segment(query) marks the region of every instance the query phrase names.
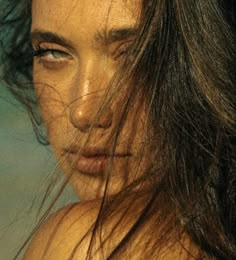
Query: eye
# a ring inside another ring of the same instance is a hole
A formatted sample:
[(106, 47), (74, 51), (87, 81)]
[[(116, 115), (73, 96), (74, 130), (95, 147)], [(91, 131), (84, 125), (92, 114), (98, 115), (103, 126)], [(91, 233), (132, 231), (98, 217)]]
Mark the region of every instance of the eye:
[(64, 68), (69, 62), (69, 61), (73, 59), (72, 55), (63, 50), (62, 50), (58, 47), (59, 48), (52, 46), (47, 46), (45, 43), (45, 46), (41, 46), (39, 45), (33, 48), (33, 55), (35, 58), (37, 62), (36, 64), (42, 65), (45, 69), (56, 70)]
[(38, 49), (33, 51), (33, 56), (36, 57), (45, 59), (45, 60), (54, 62), (56, 61), (60, 61), (64, 59), (67, 59), (71, 56), (63, 51), (55, 49), (39, 48)]
[(127, 57), (131, 59), (135, 56), (136, 51), (132, 48), (132, 45), (129, 41), (127, 44), (127, 42), (123, 44), (117, 48), (113, 55), (114, 55), (114, 59), (117, 60), (121, 58), (123, 58)]

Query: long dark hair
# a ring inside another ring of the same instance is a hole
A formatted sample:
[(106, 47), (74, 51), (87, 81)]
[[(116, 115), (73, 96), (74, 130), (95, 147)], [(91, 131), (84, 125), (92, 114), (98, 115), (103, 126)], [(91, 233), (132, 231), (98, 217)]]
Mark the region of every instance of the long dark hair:
[[(236, 160), (235, 156), (236, 74), (235, 64), (236, 56), (235, 36), (236, 12), (233, 0), (200, 0), (196, 1), (192, 0), (144, 0), (138, 34), (133, 47), (113, 83), (120, 87), (117, 82), (124, 77), (133, 82), (128, 89), (119, 128), (115, 136), (114, 148), (135, 95), (140, 95), (145, 101), (145, 108), (147, 112), (146, 128), (153, 151), (152, 157), (153, 163), (148, 172), (108, 200), (105, 192), (98, 217), (94, 225), (93, 236), (101, 229), (102, 225), (122, 202), (132, 188), (147, 181), (152, 182), (152, 189), (142, 202), (140, 211), (134, 224), (108, 258), (120, 256), (123, 249), (129, 246), (136, 234), (149, 222), (150, 227), (146, 235), (150, 234), (149, 249), (145, 253), (145, 257), (157, 259), (160, 251), (167, 241), (179, 240), (185, 232), (200, 249), (196, 259), (201, 259), (207, 256), (219, 259), (236, 259)], [(25, 0), (9, 0), (2, 3), (1, 19), (0, 23), (2, 52), (1, 62), (3, 70), (3, 80), (17, 99), (29, 110), (38, 141), (47, 145), (48, 142), (40, 127), (42, 122), (40, 114), (36, 112), (37, 105), (32, 86), (32, 63), (33, 55), (30, 43), (31, 3)], [(92, 246), (95, 242), (92, 237), (88, 258), (92, 255)]]

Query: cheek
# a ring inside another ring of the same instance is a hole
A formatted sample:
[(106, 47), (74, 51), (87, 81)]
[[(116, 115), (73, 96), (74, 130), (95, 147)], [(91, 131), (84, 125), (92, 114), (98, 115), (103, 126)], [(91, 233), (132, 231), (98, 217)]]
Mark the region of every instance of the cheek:
[(35, 88), (36, 93), (38, 102), (43, 119), (46, 124), (46, 125), (50, 124), (54, 121), (64, 116), (65, 112), (65, 106), (63, 100), (60, 99), (60, 96), (58, 92), (44, 84), (39, 84), (41, 85), (36, 85)]
[(144, 101), (138, 97), (137, 97), (133, 105), (134, 106), (131, 106), (129, 113), (130, 113), (130, 117), (128, 121), (128, 122), (130, 125), (130, 126), (125, 128), (129, 131), (130, 131), (129, 135), (134, 137), (134, 146), (136, 146), (136, 149), (139, 150), (141, 145), (146, 143), (147, 141), (147, 128), (146, 121), (147, 121), (145, 109)]
[(49, 141), (53, 148), (60, 144), (64, 138), (68, 136), (68, 107), (66, 103), (65, 96), (60, 94), (57, 89), (51, 87), (46, 84), (39, 83), (35, 84), (35, 90), (43, 121), (46, 128)]
[(44, 97), (49, 98), (56, 100), (66, 101), (72, 88), (73, 83), (73, 79), (74, 79), (76, 75), (76, 71), (77, 67), (73, 65), (74, 66), (66, 66), (59, 70), (45, 68), (43, 64), (35, 59), (34, 61), (33, 68), (33, 80), (37, 96), (39, 97), (43, 95)]
[(33, 70), (33, 77), (35, 92), (42, 114), (43, 118), (46, 123), (52, 120), (57, 120), (66, 116), (66, 112), (68, 107), (69, 107), (71, 87), (72, 83), (68, 79), (68, 77), (63, 77), (60, 73), (56, 73), (45, 72), (42, 68), (38, 68), (39, 66)]

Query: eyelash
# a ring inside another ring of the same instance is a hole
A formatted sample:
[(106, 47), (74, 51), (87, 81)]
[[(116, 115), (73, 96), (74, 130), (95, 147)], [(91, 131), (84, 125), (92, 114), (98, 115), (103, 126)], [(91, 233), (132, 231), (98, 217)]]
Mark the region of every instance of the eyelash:
[[(33, 57), (40, 58), (47, 56), (47, 53), (53, 55), (53, 53), (58, 53), (66, 56), (70, 54), (68, 54), (62, 51), (57, 49), (47, 48), (43, 48), (39, 46), (37, 46), (36, 49), (33, 49)], [(131, 53), (131, 45), (130, 43), (126, 43), (122, 45), (113, 53), (114, 57), (114, 60), (118, 60), (120, 58), (125, 55), (126, 56), (130, 54), (131, 58), (135, 54), (133, 50)], [(54, 63), (52, 62), (64, 62), (62, 61), (66, 58), (62, 57), (59, 57), (61, 58), (47, 58), (51, 60), (46, 62)]]
[[(66, 55), (67, 57), (68, 54), (60, 50), (48, 48), (45, 48), (37, 47), (37, 49), (33, 50), (33, 56), (36, 57), (40, 58), (41, 57), (47, 56), (47, 53), (58, 53), (64, 55)], [(58, 60), (62, 59), (64, 58), (58, 58)]]
[(120, 57), (124, 55), (128, 55), (131, 54), (131, 56), (134, 54), (133, 51), (131, 53), (131, 44), (129, 43), (127, 43), (121, 46), (121, 47), (116, 50), (115, 60), (119, 59)]

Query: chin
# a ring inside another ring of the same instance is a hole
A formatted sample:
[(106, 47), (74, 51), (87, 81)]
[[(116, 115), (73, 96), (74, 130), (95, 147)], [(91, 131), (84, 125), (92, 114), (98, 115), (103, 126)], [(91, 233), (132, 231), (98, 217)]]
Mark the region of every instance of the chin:
[[(74, 190), (80, 201), (97, 200), (102, 199), (104, 196), (105, 189), (106, 185), (106, 181), (104, 180), (102, 181), (95, 178), (93, 181), (92, 177), (89, 178), (91, 178), (87, 183), (86, 181), (79, 178), (79, 176), (76, 176), (76, 178), (72, 178), (71, 185)], [(118, 185), (114, 185), (115, 182), (111, 180), (109, 187), (106, 192), (106, 196), (110, 196), (114, 195), (120, 191), (122, 187)]]

